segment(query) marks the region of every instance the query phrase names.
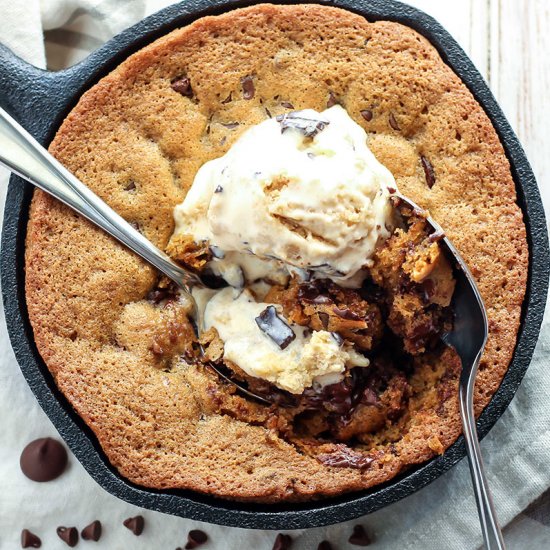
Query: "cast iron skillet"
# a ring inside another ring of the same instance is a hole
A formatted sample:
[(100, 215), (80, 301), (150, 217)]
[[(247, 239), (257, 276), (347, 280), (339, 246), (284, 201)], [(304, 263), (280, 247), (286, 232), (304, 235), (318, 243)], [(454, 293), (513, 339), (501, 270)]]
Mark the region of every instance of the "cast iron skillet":
[[(462, 437), (441, 456), (402, 475), (383, 486), (333, 499), (299, 504), (261, 505), (230, 502), (188, 491), (157, 491), (137, 486), (123, 479), (110, 465), (91, 431), (76, 414), (55, 385), (35, 346), (26, 308), (24, 292), (24, 246), (29, 204), (33, 190), (32, 186), (12, 178), (7, 197), (2, 238), (1, 260), (2, 290), (9, 335), (22, 372), (40, 404), (76, 456), (93, 478), (110, 493), (135, 505), (201, 521), (244, 528), (285, 529), (305, 528), (337, 523), (372, 512), (409, 495), (434, 480), (466, 455)], [(530, 252), (529, 276), (521, 326), (512, 363), (500, 387), (478, 421), (479, 437), (485, 436), (510, 402), (529, 364), (537, 339), (546, 300), (550, 259), (546, 226), (542, 204), (532, 170), (515, 135), (481, 76), (455, 41), (434, 19), (411, 7), (389, 0), (322, 0), (317, 3), (342, 7), (372, 20), (393, 20), (410, 26), (425, 36), (466, 84), (487, 113), (499, 135), (511, 164), (519, 201), (527, 224)], [(24, 62), (0, 45), (0, 104), (8, 110), (43, 144), (48, 144), (65, 116), (73, 108), (81, 94), (132, 53), (159, 37), (204, 15), (215, 14), (255, 3), (249, 0), (191, 0), (169, 7), (121, 33), (75, 67), (56, 73), (39, 70)]]

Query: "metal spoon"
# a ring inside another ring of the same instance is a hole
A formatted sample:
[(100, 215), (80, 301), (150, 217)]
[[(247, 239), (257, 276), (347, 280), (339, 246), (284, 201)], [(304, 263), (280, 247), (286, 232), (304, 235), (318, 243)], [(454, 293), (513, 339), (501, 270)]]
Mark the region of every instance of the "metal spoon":
[[(195, 320), (195, 327), (198, 333), (202, 324), (200, 318), (201, 313), (191, 293), (193, 287), (207, 287), (203, 280), (196, 274), (175, 263), (171, 258), (148, 240), (72, 174), (44, 148), (4, 110), (0, 107), (0, 163), (10, 170), (67, 205), (118, 240), (176, 283), (189, 300), (193, 308), (192, 314)], [(218, 375), (237, 387), (242, 392), (267, 404), (265, 399), (251, 393), (248, 389), (229, 377), (214, 362), (207, 362), (209, 366), (216, 371)]]
[[(207, 287), (199, 276), (179, 266), (128, 223), (65, 168), (8, 114), (0, 107), (0, 162), (13, 172), (60, 200), (117, 239), (176, 283), (189, 298), (195, 309), (195, 320), (200, 313), (191, 292), (192, 287)], [(455, 348), (462, 361), (459, 395), (460, 408), (466, 445), (484, 539), (488, 550), (501, 550), (505, 548), (486, 479), (477, 435), (473, 405), (474, 384), (479, 363), (487, 338), (488, 326), (485, 308), (474, 280), (461, 256), (449, 240), (444, 235), (441, 241), (455, 261), (457, 282), (452, 304), (455, 317), (453, 330), (442, 337), (444, 341)], [(253, 393), (222, 372), (216, 364), (209, 362), (210, 366), (223, 378), (236, 386), (243, 393), (265, 404), (271, 404), (266, 398)], [(396, 196), (418, 212), (423, 210), (409, 199), (396, 192)], [(435, 231), (444, 233), (440, 226), (428, 216), (427, 221)]]

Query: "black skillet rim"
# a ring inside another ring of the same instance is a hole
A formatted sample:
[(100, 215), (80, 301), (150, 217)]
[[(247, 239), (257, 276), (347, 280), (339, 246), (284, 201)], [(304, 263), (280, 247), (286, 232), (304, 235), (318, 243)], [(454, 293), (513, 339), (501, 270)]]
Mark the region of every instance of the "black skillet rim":
[[(243, 528), (274, 529), (298, 529), (339, 523), (370, 513), (411, 494), (436, 479), (466, 455), (462, 437), (441, 456), (405, 473), (382, 486), (332, 499), (298, 504), (260, 505), (226, 501), (189, 491), (158, 491), (136, 486), (122, 478), (109, 464), (91, 431), (76, 414), (56, 387), (36, 349), (26, 309), (24, 290), (24, 244), (28, 211), (32, 188), (12, 175), (6, 200), (1, 259), (2, 292), (9, 335), (22, 372), (40, 404), (85, 469), (108, 492), (134, 505), (200, 521)], [(434, 19), (417, 9), (393, 0), (319, 0), (314, 3), (340, 7), (359, 14), (371, 21), (385, 19), (399, 22), (412, 27), (427, 38), (468, 87), (489, 116), (503, 144), (511, 166), (527, 228), (530, 256), (528, 287), (514, 357), (500, 387), (478, 420), (479, 436), (484, 437), (510, 403), (530, 362), (537, 340), (546, 302), (550, 257), (544, 210), (533, 173), (520, 144), (487, 86), (469, 59), (450, 35)], [(132, 53), (171, 30), (184, 25), (204, 15), (214, 14), (258, 3), (250, 0), (193, 0), (173, 5), (143, 20), (115, 37), (78, 65), (58, 73), (37, 70), (14, 56), (3, 46), (0, 51), (0, 103), (13, 113), (42, 144), (49, 143), (61, 121), (75, 104), (80, 94)]]

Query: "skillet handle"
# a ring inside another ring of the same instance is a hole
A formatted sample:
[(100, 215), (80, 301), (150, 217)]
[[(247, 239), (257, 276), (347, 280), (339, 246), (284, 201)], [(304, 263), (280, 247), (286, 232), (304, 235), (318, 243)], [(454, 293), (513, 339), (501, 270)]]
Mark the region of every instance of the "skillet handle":
[(63, 89), (63, 72), (53, 73), (36, 67), (28, 63), (16, 55), (7, 47), (0, 43), (0, 107), (6, 110), (23, 123), (34, 136), (41, 136), (43, 125), (49, 113), (55, 112), (55, 102), (56, 98), (55, 89)]

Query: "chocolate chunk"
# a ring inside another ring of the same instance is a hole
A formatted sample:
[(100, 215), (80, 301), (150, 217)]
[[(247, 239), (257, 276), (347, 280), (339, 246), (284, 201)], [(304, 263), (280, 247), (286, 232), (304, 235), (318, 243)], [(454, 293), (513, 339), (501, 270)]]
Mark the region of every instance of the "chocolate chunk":
[(397, 131), (400, 131), (400, 128), (398, 123), (397, 122), (393, 113), (390, 113), (389, 116), (389, 123), (392, 128)]
[(193, 97), (193, 91), (191, 86), (190, 79), (186, 77), (181, 77), (172, 81), (171, 84), (172, 89), (177, 92), (184, 96), (189, 98)]
[(283, 132), (290, 128), (298, 130), (306, 137), (313, 137), (325, 128), (329, 124), (328, 120), (313, 118), (303, 114), (303, 111), (296, 111), (277, 116), (276, 119), (281, 125), (281, 131)]
[(231, 129), (233, 129), (239, 126), (239, 123), (237, 122), (232, 122), (228, 123), (219, 123), (226, 128)]
[(278, 316), (277, 312), (274, 306), (270, 305), (255, 318), (256, 323), (261, 330), (278, 345), (281, 349), (285, 349), (296, 337), (295, 333), (285, 320)]
[(223, 187), (221, 185), (217, 185), (216, 189), (215, 187), (214, 193), (221, 193), (223, 191)]
[(162, 288), (158, 287), (148, 292), (147, 296), (147, 300), (154, 304), (158, 304), (164, 300), (171, 301), (176, 299), (178, 291), (175, 284), (170, 283), (170, 285), (166, 287)]
[(290, 535), (279, 533), (276, 538), (273, 546), (272, 550), (287, 550), (291, 547), (292, 543), (292, 539)]
[(329, 316), (327, 313), (323, 312), (319, 312), (318, 315), (320, 321), (324, 329), (327, 329), (329, 324)]
[(330, 333), (332, 337), (336, 342), (340, 347), (344, 342), (344, 340), (341, 335), (336, 332), (332, 332)]
[(351, 544), (364, 547), (371, 545), (371, 539), (370, 537), (361, 524), (354, 526), (352, 535), (350, 536), (348, 540)]
[(126, 191), (131, 192), (129, 191), (134, 191), (136, 189), (136, 185), (135, 182), (131, 181), (126, 185), (127, 186), (123, 189)]
[(253, 98), (255, 94), (255, 89), (253, 79), (251, 76), (247, 76), (241, 79), (241, 83), (243, 92), (243, 97), (245, 100), (249, 100)]
[(433, 167), (430, 161), (425, 157), (421, 155), (421, 162), (425, 175), (426, 182), (429, 188), (431, 189), (435, 183), (436, 179)]
[(33, 533), (26, 529), (23, 529), (21, 533), (21, 548), (41, 548), (41, 539)]
[(143, 516), (139, 515), (134, 517), (129, 518), (123, 521), (123, 525), (133, 532), (137, 536), (141, 535), (143, 531), (144, 527), (144, 520)]
[(206, 533), (200, 530), (191, 530), (188, 534), (188, 541), (184, 548), (187, 550), (191, 550), (205, 543), (209, 539)]
[(361, 116), (368, 122), (370, 122), (373, 118), (373, 114), (372, 110), (367, 109), (365, 110), (360, 111)]
[(317, 550), (333, 550), (333, 548), (329, 541), (328, 541), (325, 540), (320, 543), (319, 544)]
[(337, 98), (331, 90), (329, 93), (329, 97), (326, 104), (327, 108), (329, 108), (335, 105), (339, 104), (339, 102)]
[(220, 103), (225, 104), (226, 104), (232, 101), (232, 93), (230, 92), (228, 96)]
[(65, 542), (69, 547), (73, 547), (77, 545), (79, 539), (78, 530), (74, 527), (67, 527), (59, 526), (56, 531), (59, 538)]
[(26, 476), (33, 481), (42, 482), (53, 480), (61, 475), (65, 469), (67, 462), (67, 452), (64, 446), (57, 440), (47, 437), (34, 440), (25, 447), (20, 458), (20, 465), (21, 469)]
[(288, 102), (281, 102), (281, 106), (288, 109), (294, 109), (294, 105), (292, 103)]
[(362, 317), (355, 313), (349, 309), (341, 309), (337, 307), (334, 307), (333, 310), (334, 313), (341, 318), (348, 320), (353, 320), (355, 321), (362, 320)]
[(374, 462), (373, 458), (356, 451), (343, 444), (336, 444), (336, 448), (332, 453), (320, 454), (316, 456), (317, 460), (326, 466), (335, 467), (347, 467), (357, 469), (364, 469), (370, 466)]
[(81, 536), (83, 540), (88, 540), (97, 541), (100, 539), (102, 532), (102, 526), (100, 520), (95, 520), (90, 524), (85, 527), (81, 532)]

